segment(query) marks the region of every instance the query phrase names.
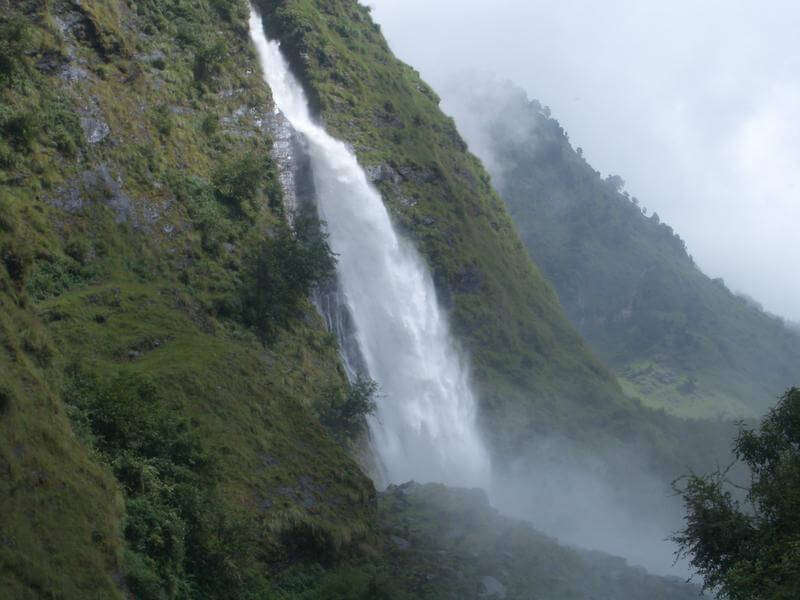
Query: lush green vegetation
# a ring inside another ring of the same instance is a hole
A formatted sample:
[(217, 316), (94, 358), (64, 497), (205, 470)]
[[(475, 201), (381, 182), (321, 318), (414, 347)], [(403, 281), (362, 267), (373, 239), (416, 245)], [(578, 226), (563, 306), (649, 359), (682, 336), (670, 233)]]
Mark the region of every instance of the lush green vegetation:
[[(735, 455), (747, 466), (752, 479), (748, 486), (731, 484), (728, 477), (730, 469), (703, 476), (693, 475), (676, 483), (676, 489), (682, 496), (687, 508), (686, 527), (674, 537), (704, 580), (705, 588), (720, 592), (720, 596), (732, 600), (788, 600), (800, 596), (800, 454), (800, 389), (791, 388), (756, 430), (742, 428), (735, 442)], [(737, 499), (745, 488), (747, 505), (742, 506)]]
[(764, 313), (753, 301), (730, 292), (721, 280), (708, 279), (695, 265), (682, 240), (656, 214), (648, 215), (637, 199), (628, 196), (618, 175), (603, 179), (570, 144), (566, 133), (541, 105), (510, 84), (498, 82), (470, 82), (453, 90), (453, 108), (472, 133), (476, 147), (493, 167), (492, 175), (529, 251), (555, 287), (569, 317), (599, 356), (617, 372), (626, 390), (649, 404), (678, 414), (695, 417), (735, 416), (754, 417), (766, 410), (769, 400), (797, 381), (800, 358), (800, 336), (779, 319)]
[[(370, 381), (347, 383), (334, 340), (306, 299), (310, 289), (330, 273), (333, 258), (314, 218), (299, 214), (288, 226), (267, 133), (271, 104), (247, 36), (244, 0), (48, 0), (0, 1), (0, 490), (0, 596), (20, 599), (197, 598), (412, 598), (465, 590), (498, 565), (484, 550), (498, 539), (495, 518), (482, 501), (467, 513), (482, 523), (478, 560), (439, 542), (434, 514), (458, 513), (459, 497), (437, 487), (380, 499), (352, 457), (378, 392)], [(324, 25), (334, 46), (307, 46), (327, 77), (339, 72), (347, 86), (329, 85), (316, 99), (339, 132), (356, 115), (351, 132), (362, 152), (407, 174), (402, 187), (383, 182), (395, 213), (429, 258), (458, 332), (473, 351), (496, 449), (520, 449), (535, 423), (577, 436), (596, 430), (598, 445), (610, 440), (657, 446), (653, 457), (668, 466), (707, 449), (701, 429), (661, 417), (625, 400), (611, 377), (586, 351), (526, 255), (477, 161), (467, 155), (451, 123), (436, 111), (436, 98), (411, 70), (394, 61), (363, 7), (332, 1), (324, 16), (314, 4), (289, 6), (284, 13), (286, 31)], [(579, 597), (573, 581), (599, 582), (608, 568), (643, 581), (642, 590), (672, 590), (672, 584), (633, 573), (609, 558), (594, 566), (524, 528), (521, 556), (506, 584), (521, 597), (557, 589)], [(566, 565), (560, 587), (543, 576), (525, 574), (534, 556)], [(333, 93), (352, 85), (355, 94), (336, 107)]]
[[(375, 534), (374, 489), (345, 449), (364, 424), (331, 418), (331, 396), (351, 397), (334, 344), (306, 299), (312, 286), (331, 271), (332, 258), (316, 222), (287, 226), (264, 123), (270, 114), (270, 98), (257, 70), (246, 29), (247, 4), (233, 1), (39, 2), (0, 3), (0, 341), (0, 596), (12, 598), (268, 598), (277, 593), (276, 573), (322, 562), (332, 569)], [(319, 423), (322, 415), (337, 440)]]
[[(416, 73), (393, 56), (366, 8), (351, 0), (259, 0), (269, 32), (280, 39), (296, 71), (302, 76), (313, 102), (331, 133), (352, 144), (361, 162), (370, 169), (398, 226), (411, 238), (430, 264), (441, 303), (449, 310), (452, 329), (469, 354), (480, 395), (480, 421), (498, 461), (525, 453), (536, 436), (552, 434), (576, 441), (577, 452), (616, 454), (622, 446), (630, 447), (668, 480), (687, 465), (727, 454), (726, 442), (718, 438), (722, 426), (697, 427), (644, 408), (625, 396), (613, 376), (592, 356), (566, 317), (552, 288), (532, 263), (499, 196), (492, 190), (486, 171), (467, 150), (452, 121), (439, 111), (438, 98)], [(626, 482), (626, 467), (619, 464), (619, 481)]]

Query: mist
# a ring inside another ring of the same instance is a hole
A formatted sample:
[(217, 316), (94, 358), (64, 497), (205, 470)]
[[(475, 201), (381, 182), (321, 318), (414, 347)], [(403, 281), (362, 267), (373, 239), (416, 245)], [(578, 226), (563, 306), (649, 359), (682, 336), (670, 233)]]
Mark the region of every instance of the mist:
[(700, 267), (711, 277), (722, 277), (731, 289), (756, 298), (766, 310), (795, 321), (800, 320), (800, 279), (795, 274), (800, 255), (800, 238), (794, 232), (800, 217), (800, 114), (800, 58), (795, 51), (800, 5), (783, 1), (770, 4), (770, 11), (755, 3), (711, 1), (698, 4), (685, 0), (659, 5), (637, 3), (632, 0), (611, 0), (600, 7), (585, 0), (557, 3), (525, 0), (477, 1), (368, 0), (394, 51), (423, 75), (443, 97), (445, 109), (449, 100), (445, 85), (454, 72), (478, 69), (512, 81), (549, 107), (589, 162), (604, 174), (619, 174), (627, 183), (627, 190), (680, 234)]
[[(565, 544), (585, 549), (602, 551), (626, 558), (629, 564), (646, 568), (650, 573), (686, 577), (691, 575), (690, 566), (683, 561), (676, 561), (675, 546), (668, 538), (682, 525), (682, 506), (667, 481), (658, 480), (631, 450), (620, 450), (611, 457), (576, 456), (573, 442), (555, 435), (547, 435), (532, 441), (529, 452), (510, 466), (503, 475), (498, 477), (490, 493), (492, 504), (505, 514), (528, 521), (538, 529)], [(613, 471), (623, 464), (626, 472), (624, 479)]]

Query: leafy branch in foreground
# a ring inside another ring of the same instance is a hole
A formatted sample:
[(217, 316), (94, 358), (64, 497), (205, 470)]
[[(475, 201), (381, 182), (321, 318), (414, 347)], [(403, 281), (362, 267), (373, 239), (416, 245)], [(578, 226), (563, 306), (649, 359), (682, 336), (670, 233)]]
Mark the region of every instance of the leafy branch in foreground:
[(741, 428), (734, 445), (734, 454), (750, 469), (751, 485), (745, 489), (748, 507), (735, 498), (735, 486), (727, 480), (728, 469), (703, 476), (692, 475), (674, 483), (674, 487), (684, 500), (687, 512), (685, 528), (671, 538), (679, 545), (679, 556), (689, 558), (692, 565), (703, 578), (705, 589), (718, 591), (720, 597), (732, 600), (787, 600), (800, 598), (800, 389), (792, 388), (784, 394), (777, 405), (765, 418), (757, 430)]

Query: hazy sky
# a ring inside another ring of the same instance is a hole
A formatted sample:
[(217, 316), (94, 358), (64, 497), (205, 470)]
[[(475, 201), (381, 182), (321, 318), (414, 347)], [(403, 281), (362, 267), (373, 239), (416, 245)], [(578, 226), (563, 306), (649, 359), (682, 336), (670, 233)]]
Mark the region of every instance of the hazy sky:
[(655, 211), (683, 237), (695, 259), (708, 275), (723, 277), (731, 288), (753, 296), (772, 312), (800, 321), (800, 45), (800, 3), (784, 0), (767, 1), (719, 0), (657, 2), (644, 0), (567, 0), (559, 3), (534, 0), (367, 0), (395, 52), (434, 85), (452, 71), (478, 68), (512, 80), (553, 110), (575, 146), (582, 146), (589, 162), (604, 174), (615, 173), (626, 179), (628, 191), (651, 211)]

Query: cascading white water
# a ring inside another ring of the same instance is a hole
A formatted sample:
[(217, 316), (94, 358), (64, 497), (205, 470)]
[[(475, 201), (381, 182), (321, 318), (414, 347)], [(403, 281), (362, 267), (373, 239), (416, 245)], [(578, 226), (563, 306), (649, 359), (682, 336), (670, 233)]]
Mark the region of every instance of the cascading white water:
[(331, 137), (313, 120), (303, 89), (290, 70), (277, 42), (266, 39), (260, 15), (251, 11), (250, 32), (277, 108), (306, 140), (313, 173), (318, 211), (326, 223), (331, 247), (338, 256), (337, 279), (352, 317), (354, 333), (368, 373), (380, 386), (377, 415), (369, 420), (373, 442), (389, 484), (413, 479), (422, 482), (436, 481), (455, 485), (488, 487), (489, 459), (475, 427), (475, 404), (468, 372), (450, 336), (446, 320), (439, 307), (430, 273), (414, 249), (396, 235), (379, 192), (371, 185), (353, 153), (341, 142)]

